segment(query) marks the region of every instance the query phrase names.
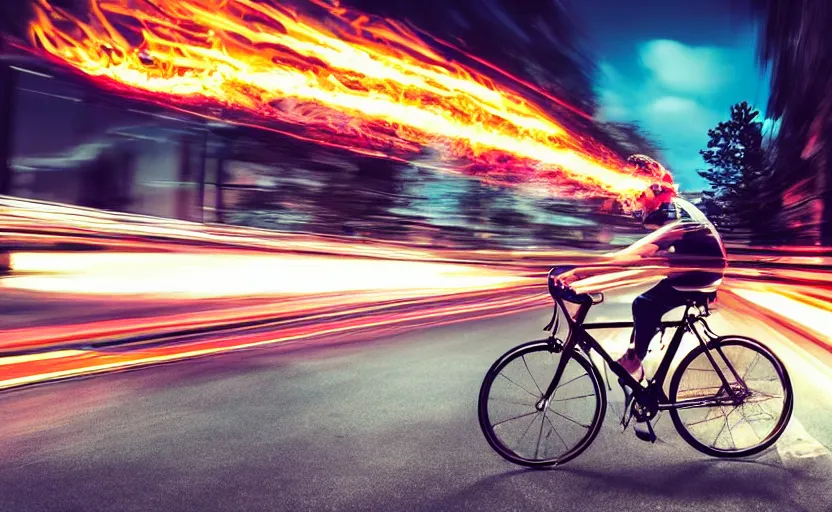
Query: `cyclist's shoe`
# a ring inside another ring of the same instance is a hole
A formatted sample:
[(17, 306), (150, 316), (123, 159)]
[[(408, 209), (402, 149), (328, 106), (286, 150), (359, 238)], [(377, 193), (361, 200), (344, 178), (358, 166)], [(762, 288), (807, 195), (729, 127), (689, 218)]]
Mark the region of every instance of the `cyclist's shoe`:
[(640, 359), (632, 349), (628, 349), (628, 351), (617, 361), (635, 380), (640, 382), (644, 377), (644, 371), (642, 363)]

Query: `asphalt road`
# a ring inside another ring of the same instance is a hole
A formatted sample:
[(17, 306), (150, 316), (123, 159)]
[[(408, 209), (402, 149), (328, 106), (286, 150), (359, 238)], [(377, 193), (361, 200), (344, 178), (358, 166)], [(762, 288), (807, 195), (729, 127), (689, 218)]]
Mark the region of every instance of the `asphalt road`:
[[(18, 390), (0, 395), (0, 511), (106, 511), (407, 510), (571, 510), (832, 511), (832, 401), (829, 396), (832, 374), (830, 356), (768, 329), (746, 315), (726, 311), (716, 325), (762, 338), (785, 360), (794, 381), (797, 398), (793, 423), (778, 445), (752, 460), (730, 461), (709, 459), (686, 445), (665, 417), (658, 422), (659, 443), (653, 445), (637, 440), (630, 429), (622, 434), (613, 410), (620, 410), (620, 393), (613, 392), (603, 431), (590, 449), (577, 459), (555, 470), (531, 471), (512, 466), (490, 450), (479, 429), (476, 416), (477, 393), (485, 371), (496, 358), (513, 345), (540, 337), (550, 311), (544, 310), (512, 316), (423, 330), (392, 338), (321, 347), (312, 345), (277, 346)], [(596, 318), (627, 318), (626, 297), (617, 304), (613, 297)]]

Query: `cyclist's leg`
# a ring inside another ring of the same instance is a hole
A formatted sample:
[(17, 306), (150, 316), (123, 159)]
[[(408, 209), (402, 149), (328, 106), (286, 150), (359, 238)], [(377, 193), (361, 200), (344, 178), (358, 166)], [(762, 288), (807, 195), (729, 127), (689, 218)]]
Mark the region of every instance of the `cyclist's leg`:
[(634, 345), (634, 349), (629, 349), (618, 361), (634, 378), (639, 379), (643, 376), (642, 360), (646, 357), (650, 342), (659, 330), (662, 317), (671, 310), (684, 304), (687, 294), (678, 291), (671, 287), (666, 279), (635, 299), (633, 307), (634, 328), (631, 341)]
[(635, 299), (633, 306), (634, 327), (633, 338), (636, 356), (640, 359), (645, 359), (651, 341), (660, 328), (662, 317), (671, 310), (684, 305), (690, 294), (676, 290), (664, 279), (655, 286)]

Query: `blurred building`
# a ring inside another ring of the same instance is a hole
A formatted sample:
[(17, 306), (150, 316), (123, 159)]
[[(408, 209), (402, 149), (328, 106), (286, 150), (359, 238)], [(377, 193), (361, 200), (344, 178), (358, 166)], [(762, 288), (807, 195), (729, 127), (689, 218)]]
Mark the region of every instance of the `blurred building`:
[(805, 0), (755, 0), (746, 2), (752, 15), (760, 24), (758, 47), (760, 58), (768, 66), (771, 92), (767, 108), (767, 117), (780, 123), (774, 143), (773, 176), (768, 197), (761, 198), (761, 208), (780, 209), (778, 229), (786, 240), (795, 243), (832, 246), (832, 140), (832, 43), (828, 34), (832, 13), (829, 1)]
[(610, 217), (593, 218), (598, 207), (558, 198), (519, 198), (513, 192), (489, 187), (476, 180), (357, 155), (265, 131), (213, 122), (101, 89), (80, 76), (25, 54), (0, 52), (0, 194), (187, 221), (227, 223), (264, 228), (380, 238), (471, 246), (548, 247), (564, 245), (598, 248), (627, 243), (631, 235), (610, 224)]

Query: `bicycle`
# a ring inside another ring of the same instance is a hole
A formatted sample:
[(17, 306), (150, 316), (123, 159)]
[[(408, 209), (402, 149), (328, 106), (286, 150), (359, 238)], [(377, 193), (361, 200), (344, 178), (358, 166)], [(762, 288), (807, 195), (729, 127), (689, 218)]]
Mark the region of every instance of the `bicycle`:
[[(717, 336), (706, 321), (717, 292), (704, 293), (687, 302), (681, 321), (662, 322), (662, 332), (669, 327), (676, 329), (653, 376), (642, 385), (620, 366), (587, 331), (597, 329), (633, 328), (633, 322), (584, 323), (590, 308), (604, 301), (603, 293), (578, 294), (556, 277), (563, 268), (552, 268), (547, 278), (549, 291), (555, 303), (552, 319), (543, 330), (551, 332), (548, 338), (522, 344), (508, 351), (491, 366), (481, 386), (478, 405), (479, 424), (490, 446), (505, 459), (516, 464), (531, 467), (560, 465), (575, 458), (590, 446), (600, 431), (607, 408), (607, 398), (600, 371), (589, 355), (595, 351), (617, 377), (626, 396), (621, 422), (625, 430), (633, 418), (637, 424), (646, 424), (647, 431), (635, 432), (641, 440), (655, 442), (657, 438), (651, 422), (662, 411), (669, 411), (676, 431), (693, 448), (713, 457), (743, 457), (756, 454), (772, 446), (785, 430), (793, 410), (793, 390), (787, 370), (778, 357), (762, 343), (746, 336)], [(518, 443), (531, 431), (538, 437), (533, 453), (513, 448), (502, 427), (514, 421), (525, 427)], [(672, 375), (668, 393), (664, 393), (664, 383), (684, 335), (692, 332), (700, 343), (679, 362)], [(751, 374), (760, 364), (773, 370), (774, 377), (760, 381), (780, 384), (781, 394), (750, 388)], [(498, 403), (532, 408), (531, 412), (492, 422)], [(541, 354), (546, 376), (554, 374), (544, 390), (530, 368), (528, 359)], [(735, 427), (743, 424), (743, 438), (762, 434), (757, 442), (739, 447), (730, 426), (732, 421)], [(591, 399), (588, 418), (575, 418), (569, 407), (586, 398)], [(725, 353), (753, 354), (752, 361), (742, 374), (734, 367), (739, 358)], [(561, 432), (579, 427), (586, 430), (573, 446), (567, 443)], [(703, 389), (689, 389), (683, 384), (696, 382), (712, 369), (715, 377)], [(526, 398), (513, 401), (502, 399), (496, 391), (502, 385)], [(710, 444), (698, 437), (699, 425), (718, 429)], [(566, 340), (558, 338), (559, 310), (564, 310), (568, 325)], [(520, 377), (511, 378), (503, 372), (522, 360), (517, 366), (521, 376), (529, 375), (532, 381), (521, 384)], [(684, 422), (688, 412), (707, 410), (706, 414), (692, 423)], [(774, 413), (764, 412), (761, 402), (780, 399)], [(579, 306), (573, 318), (566, 306), (566, 301)], [(585, 391), (574, 391), (578, 381), (589, 385)], [(772, 425), (768, 428), (753, 424), (764, 419)], [(697, 368), (693, 363), (706, 363), (710, 368)], [(576, 378), (569, 374), (570, 368), (580, 371)], [(546, 444), (541, 452), (544, 427)], [(534, 415), (529, 424), (524, 420)], [(555, 446), (558, 452), (548, 452)]]

